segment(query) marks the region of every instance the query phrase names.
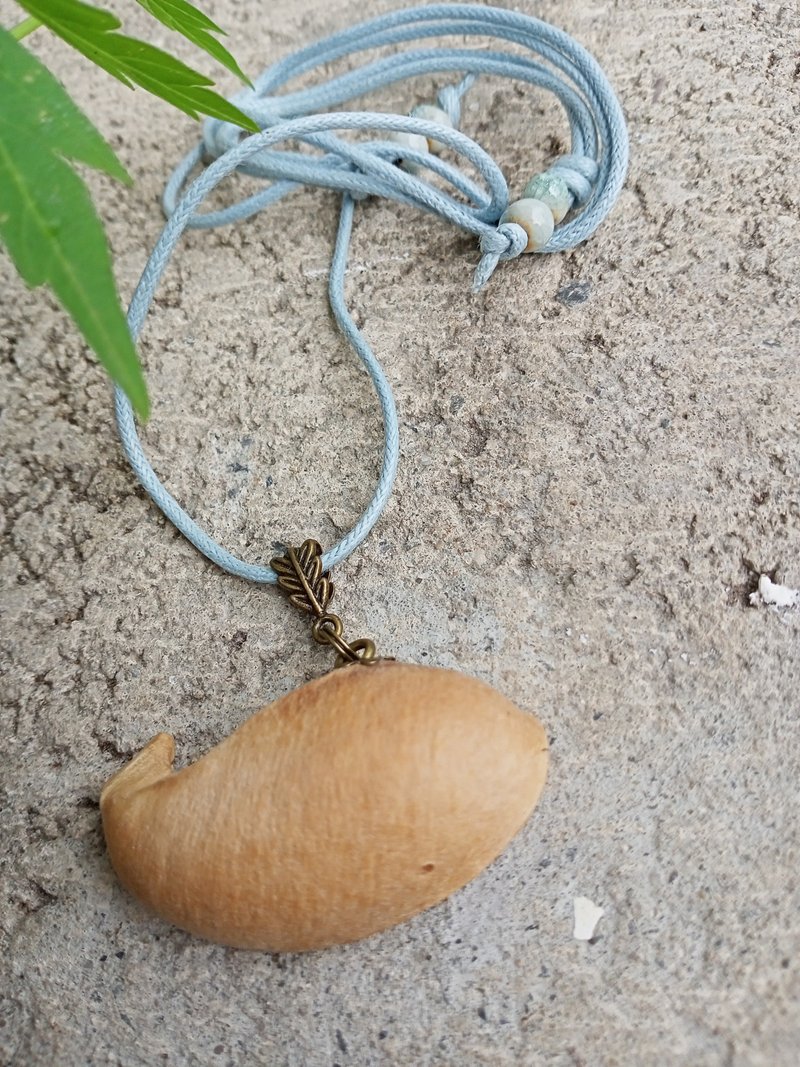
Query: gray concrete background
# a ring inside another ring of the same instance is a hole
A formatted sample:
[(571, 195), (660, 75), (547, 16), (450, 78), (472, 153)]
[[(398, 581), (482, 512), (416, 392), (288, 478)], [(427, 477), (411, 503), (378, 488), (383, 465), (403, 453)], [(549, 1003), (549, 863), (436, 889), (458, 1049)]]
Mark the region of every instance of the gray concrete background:
[[(101, 783), (159, 729), (176, 734), (179, 765), (196, 759), (263, 703), (325, 668), (326, 660), (276, 595), (218, 573), (164, 522), (136, 487), (115, 440), (107, 381), (47, 294), (26, 291), (2, 261), (3, 475), (2, 987), (0, 1062), (18, 1065), (395, 1065), (789, 1067), (800, 1061), (798, 610), (749, 605), (758, 573), (800, 587), (798, 301), (798, 9), (794, 3), (525, 3), (524, 8), (569, 30), (601, 59), (623, 101), (632, 137), (631, 178), (613, 215), (591, 241), (569, 254), (502, 265), (484, 296), (469, 294), (474, 244), (436, 221), (374, 201), (358, 209), (348, 296), (395, 385), (403, 430), (398, 488), (377, 530), (338, 574), (338, 606), (351, 628), (400, 658), (459, 667), (487, 679), (545, 720), (552, 742), (552, 774), (538, 812), (502, 858), (454, 898), (403, 926), (354, 946), (294, 958), (242, 953), (200, 942), (150, 917), (118, 887), (104, 852), (97, 802)], [(370, 493), (381, 443), (377, 409), (365, 378), (330, 324), (323, 287), (337, 209), (332, 196), (309, 191), (239, 229), (189, 236), (161, 288), (142, 347), (155, 408), (146, 446), (174, 492), (228, 546), (265, 561), (273, 539), (314, 535), (327, 544), (354, 520)], [(133, 96), (40, 34), (32, 37), (137, 178), (131, 191), (89, 176), (113, 243), (120, 290), (127, 299), (162, 223), (157, 200), (170, 168), (196, 137), (193, 124), (140, 92)], [(462, 126), (496, 154), (516, 191), (564, 143), (564, 120), (542, 95), (487, 80), (472, 92)], [(219, 0), (204, 5), (231, 33), (231, 47), (249, 71), (366, 13), (364, 3)], [(606, 909), (592, 944), (572, 939), (574, 896), (586, 895)], [(423, 82), (380, 98), (401, 111), (431, 94)], [(557, 294), (575, 280), (591, 284), (587, 301), (567, 307)], [(134, 11), (127, 25), (145, 33), (146, 19)]]

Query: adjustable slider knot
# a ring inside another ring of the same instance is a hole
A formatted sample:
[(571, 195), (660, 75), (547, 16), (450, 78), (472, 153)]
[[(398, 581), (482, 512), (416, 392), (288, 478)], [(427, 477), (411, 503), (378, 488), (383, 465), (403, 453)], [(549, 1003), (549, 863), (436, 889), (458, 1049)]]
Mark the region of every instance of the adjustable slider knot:
[(528, 236), (523, 227), (515, 223), (508, 222), (499, 224), (496, 228), (485, 233), (480, 240), (480, 249), (483, 255), (492, 254), (497, 256), (498, 260), (509, 260), (517, 257), (526, 249), (528, 242)]
[[(207, 164), (212, 162), (234, 148), (243, 140), (253, 134), (231, 121), (209, 118), (203, 123), (202, 146), (202, 161)], [(252, 89), (243, 89), (231, 98), (238, 108), (246, 114), (263, 130), (281, 120), (282, 116), (273, 97), (261, 97)]]
[(473, 279), (473, 292), (478, 292), (486, 285), (499, 262), (516, 258), (526, 250), (530, 237), (521, 225), (511, 222), (502, 222), (494, 229), (488, 230), (481, 236), (480, 245), (482, 255)]
[(439, 108), (447, 114), (453, 127), (458, 129), (461, 118), (461, 101), (463, 96), (472, 86), (477, 78), (474, 74), (466, 74), (457, 85), (444, 85), (437, 93), (436, 102)]
[(597, 177), (599, 168), (597, 162), (589, 156), (573, 154), (568, 154), (560, 156), (548, 169), (548, 175), (560, 177), (566, 184), (575, 203), (582, 204), (588, 200)]

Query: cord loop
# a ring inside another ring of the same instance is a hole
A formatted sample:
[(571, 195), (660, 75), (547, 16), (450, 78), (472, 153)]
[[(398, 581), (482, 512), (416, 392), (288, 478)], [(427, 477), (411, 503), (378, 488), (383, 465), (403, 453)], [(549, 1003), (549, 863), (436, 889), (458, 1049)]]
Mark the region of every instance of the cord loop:
[[(482, 289), (500, 262), (518, 257), (526, 248), (529, 236), (516, 222), (497, 223), (510, 203), (507, 183), (496, 161), (460, 128), (463, 97), (480, 75), (509, 78), (553, 93), (566, 112), (572, 150), (554, 162), (547, 173), (564, 178), (574, 207), (537, 251), (550, 253), (574, 247), (592, 234), (611, 210), (622, 187), (628, 164), (628, 139), (623, 113), (598, 62), (566, 33), (537, 19), (506, 9), (466, 4), (434, 4), (389, 13), (336, 33), (278, 61), (232, 99), (262, 127), (259, 133), (243, 137), (240, 128), (214, 119), (204, 122), (202, 142), (184, 157), (167, 182), (163, 199), (167, 221), (142, 273), (127, 315), (133, 340), (138, 338), (160, 279), (183, 232), (188, 228), (210, 228), (247, 219), (304, 185), (336, 190), (342, 201), (328, 284), (329, 301), (334, 318), (367, 371), (379, 401), (384, 429), (383, 460), (374, 493), (354, 527), (321, 558), (326, 572), (360, 545), (377, 521), (390, 495), (399, 455), (398, 420), (390, 382), (345, 305), (344, 284), (355, 202), (370, 196), (385, 197), (433, 215), (477, 237), (481, 253), (472, 288)], [(259, 583), (274, 584), (277, 578), (270, 566), (242, 561), (219, 544), (191, 518), (160, 481), (144, 453), (127, 396), (117, 388), (114, 407), (121, 441), (130, 464), (151, 499), (196, 548), (228, 573)], [(454, 128), (419, 116), (336, 110), (345, 102), (410, 78), (454, 75), (461, 79), (439, 89), (436, 100)], [(220, 210), (199, 211), (210, 192), (235, 171), (263, 180), (259, 191)], [(314, 70), (324, 71), (348, 56), (351, 69), (291, 92), (285, 84)], [(459, 47), (429, 47), (429, 38), (456, 37)], [(500, 46), (464, 47), (475, 37), (492, 37)], [(353, 57), (387, 47), (391, 53), (359, 63)], [(326, 622), (319, 632), (339, 641)], [(190, 184), (190, 175), (202, 164), (208, 164)]]

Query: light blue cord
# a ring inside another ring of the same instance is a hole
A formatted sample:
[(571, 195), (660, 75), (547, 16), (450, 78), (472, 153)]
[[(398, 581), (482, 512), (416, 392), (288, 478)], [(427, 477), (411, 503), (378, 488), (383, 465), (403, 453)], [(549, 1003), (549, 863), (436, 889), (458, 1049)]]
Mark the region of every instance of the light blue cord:
[[(508, 189), (500, 168), (478, 144), (459, 130), (418, 118), (376, 112), (328, 110), (393, 83), (422, 75), (458, 73), (461, 80), (438, 91), (437, 103), (458, 126), (462, 98), (479, 74), (513, 78), (552, 92), (564, 107), (570, 126), (571, 150), (547, 169), (565, 180), (573, 201), (572, 218), (557, 228), (542, 253), (572, 248), (592, 234), (613, 207), (624, 182), (628, 160), (628, 140), (623, 114), (609, 83), (594, 58), (564, 32), (534, 18), (500, 8), (455, 4), (404, 9), (354, 26), (294, 53), (265, 71), (254, 84), (231, 99), (261, 126), (261, 132), (247, 137), (240, 128), (214, 119), (205, 122), (203, 141), (182, 160), (167, 183), (163, 201), (168, 220), (140, 278), (128, 312), (131, 334), (137, 340), (165, 266), (185, 228), (210, 228), (246, 219), (304, 184), (339, 190), (343, 198), (329, 277), (329, 301), (337, 324), (364, 364), (380, 401), (385, 439), (381, 473), (371, 501), (353, 529), (322, 557), (326, 571), (345, 558), (362, 542), (377, 521), (389, 497), (396, 472), (399, 448), (398, 425), (392, 390), (384, 372), (346, 308), (344, 284), (355, 202), (368, 196), (382, 196), (430, 212), (478, 237), (482, 255), (472, 284), (476, 292), (485, 285), (499, 262), (519, 256), (528, 242), (521, 226), (497, 223), (508, 204)], [(163, 486), (143, 452), (129, 399), (117, 388), (114, 408), (123, 448), (142, 485), (162, 512), (204, 555), (232, 575), (272, 585), (277, 579), (270, 567), (246, 563), (223, 548), (200, 528)], [(441, 142), (477, 172), (477, 183), (454, 164), (431, 154), (410, 150), (385, 137), (354, 141), (337, 136), (343, 131), (367, 131), (371, 134), (415, 133)], [(390, 45), (395, 51), (324, 82), (293, 92), (273, 93), (292, 79), (344, 57)], [(270, 182), (263, 190), (219, 211), (200, 213), (198, 209), (211, 191), (235, 170)], [(466, 48), (397, 48), (404, 43), (452, 35), (494, 37), (522, 47), (534, 55)], [(405, 164), (417, 164), (439, 179), (436, 185), (396, 165), (400, 154)], [(275, 148), (285, 141), (303, 142), (317, 153)], [(188, 178), (200, 163), (210, 163), (186, 189)]]

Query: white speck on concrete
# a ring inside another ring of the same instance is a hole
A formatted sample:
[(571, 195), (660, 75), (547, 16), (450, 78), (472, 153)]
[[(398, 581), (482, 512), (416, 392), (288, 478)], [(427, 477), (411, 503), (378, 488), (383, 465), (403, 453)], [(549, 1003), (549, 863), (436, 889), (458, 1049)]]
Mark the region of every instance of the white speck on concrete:
[(578, 940), (589, 941), (593, 937), (597, 924), (604, 913), (604, 909), (596, 905), (589, 899), (585, 897), (576, 897), (574, 901), (574, 924), (573, 937)]
[(775, 583), (766, 575), (762, 574), (759, 579), (758, 590), (750, 594), (750, 603), (755, 606), (763, 604), (777, 608), (795, 607), (800, 605), (800, 591)]

